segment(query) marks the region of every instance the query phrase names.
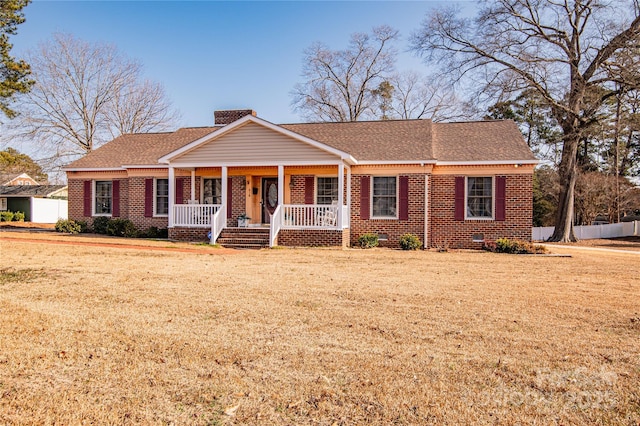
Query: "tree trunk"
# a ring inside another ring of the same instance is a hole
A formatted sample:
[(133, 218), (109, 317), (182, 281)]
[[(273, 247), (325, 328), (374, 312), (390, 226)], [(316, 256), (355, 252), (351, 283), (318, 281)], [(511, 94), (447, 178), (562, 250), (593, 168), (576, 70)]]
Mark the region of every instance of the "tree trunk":
[(574, 209), (575, 189), (577, 178), (577, 153), (579, 142), (578, 132), (565, 130), (565, 134), (562, 157), (559, 167), (560, 192), (554, 232), (548, 241), (553, 242), (573, 242), (577, 241), (573, 228), (574, 220)]

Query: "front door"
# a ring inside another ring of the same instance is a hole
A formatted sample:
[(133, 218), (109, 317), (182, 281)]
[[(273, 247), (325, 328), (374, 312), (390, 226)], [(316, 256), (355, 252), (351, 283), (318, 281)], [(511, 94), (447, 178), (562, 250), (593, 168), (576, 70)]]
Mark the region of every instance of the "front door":
[(274, 212), (278, 204), (278, 178), (262, 178), (262, 199), (261, 203), (262, 207), (262, 224), (270, 223), (270, 217)]

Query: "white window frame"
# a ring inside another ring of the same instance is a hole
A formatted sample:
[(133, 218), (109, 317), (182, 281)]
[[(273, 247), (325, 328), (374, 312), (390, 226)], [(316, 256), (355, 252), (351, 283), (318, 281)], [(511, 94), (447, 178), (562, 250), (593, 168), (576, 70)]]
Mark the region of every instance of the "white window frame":
[[(113, 180), (92, 180), (92, 217), (97, 217), (101, 216), (108, 217), (112, 217), (113, 211)], [(110, 189), (111, 208), (109, 213), (96, 213), (97, 183), (99, 182), (109, 182), (111, 186)]]
[[(204, 181), (207, 179), (213, 180), (215, 179), (220, 180), (221, 184), (221, 189), (222, 187), (222, 180), (221, 176), (201, 176), (200, 185), (200, 191), (199, 202), (204, 205)], [(222, 203), (222, 192), (220, 195), (221, 201), (221, 205)], [(214, 204), (211, 205), (215, 205), (215, 202)]]
[(157, 183), (158, 180), (166, 180), (168, 186), (169, 180), (168, 178), (154, 178), (153, 183), (153, 216), (156, 217), (168, 217), (168, 208), (169, 203), (168, 203), (170, 195), (169, 194), (169, 190), (166, 197), (167, 199), (167, 213), (161, 214), (157, 212), (157, 202), (158, 198)]
[(1, 197), (0, 200), (0, 211), (7, 211), (8, 206), (8, 202), (6, 197)]
[[(479, 175), (472, 176), (465, 176), (464, 197), (464, 208), (465, 220), (482, 221), (491, 221), (495, 220), (495, 203), (496, 199), (495, 188), (495, 176)], [(475, 217), (477, 216), (469, 216), (468, 201), (468, 194), (469, 178), (491, 178), (492, 191), (491, 192), (491, 216)]]
[[(394, 220), (398, 220), (399, 208), (399, 179), (398, 175), (386, 175), (382, 176), (371, 176), (370, 185), (370, 219)], [(395, 207), (395, 216), (375, 216), (373, 207), (374, 203), (374, 194), (375, 182), (374, 182), (376, 178), (394, 178), (396, 182)]]
[[(318, 200), (318, 178), (331, 178), (336, 179), (337, 192), (336, 197), (336, 202), (338, 201), (340, 188), (338, 187), (339, 181), (338, 176), (334, 175), (316, 175), (315, 177), (314, 188), (314, 204), (319, 205)], [(331, 205), (331, 203), (327, 204), (322, 204), (325, 205)]]

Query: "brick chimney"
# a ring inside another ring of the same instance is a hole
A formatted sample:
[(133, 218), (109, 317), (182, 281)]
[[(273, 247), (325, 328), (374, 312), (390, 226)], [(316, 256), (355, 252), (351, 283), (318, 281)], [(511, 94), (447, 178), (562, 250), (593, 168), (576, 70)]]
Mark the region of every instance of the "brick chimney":
[(217, 125), (226, 125), (231, 123), (244, 117), (244, 116), (251, 115), (256, 116), (256, 112), (250, 109), (244, 110), (228, 110), (214, 111), (214, 123)]

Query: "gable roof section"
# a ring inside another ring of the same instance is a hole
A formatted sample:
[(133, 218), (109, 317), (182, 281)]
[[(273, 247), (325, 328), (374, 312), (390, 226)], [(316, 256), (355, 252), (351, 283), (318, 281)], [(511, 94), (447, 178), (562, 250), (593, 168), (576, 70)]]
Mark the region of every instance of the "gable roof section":
[(330, 123), (285, 124), (282, 127), (351, 154), (360, 163), (365, 162), (426, 162), (435, 160), (432, 150), (431, 135), (432, 120), (389, 120), (385, 121)]
[[(252, 124), (263, 128), (285, 137), (314, 148), (337, 157), (348, 160), (353, 160), (352, 156), (348, 153), (301, 134), (290, 131), (286, 127), (273, 124), (267, 121), (252, 115), (247, 115), (242, 118), (180, 148), (160, 158), (158, 161), (162, 163), (167, 163), (175, 160), (179, 158), (188, 156), (188, 153), (201, 148), (205, 145), (215, 143), (216, 140), (220, 140), (236, 131), (241, 131), (244, 127)], [(260, 157), (259, 151), (253, 155)], [(246, 143), (246, 140), (240, 143)], [(216, 151), (214, 146), (213, 151)]]
[[(304, 142), (250, 121), (218, 137), (206, 136), (204, 142), (181, 154), (171, 158), (170, 163), (177, 167), (188, 167), (201, 166), (206, 167), (228, 165), (269, 165), (284, 164), (323, 163), (336, 164), (341, 158), (345, 158), (347, 154), (331, 152), (326, 148), (321, 148)], [(164, 161), (163, 157), (160, 161)]]
[(537, 163), (537, 160), (524, 140), (520, 131), (515, 123), (510, 120), (497, 120), (493, 121), (485, 121), (454, 123), (433, 123), (433, 136), (434, 154), (439, 163), (449, 163), (508, 162)]
[(37, 182), (32, 177), (25, 173), (19, 172), (15, 172), (11, 173), (0, 173), (0, 185), (9, 185), (12, 181), (20, 178), (32, 180), (32, 181)]
[(77, 169), (110, 169), (121, 168), (125, 165), (152, 166), (158, 166), (158, 159), (164, 155), (208, 134), (218, 129), (218, 127), (203, 127), (201, 128), (184, 128), (171, 133), (128, 134), (122, 135), (88, 154), (64, 168), (68, 170)]

